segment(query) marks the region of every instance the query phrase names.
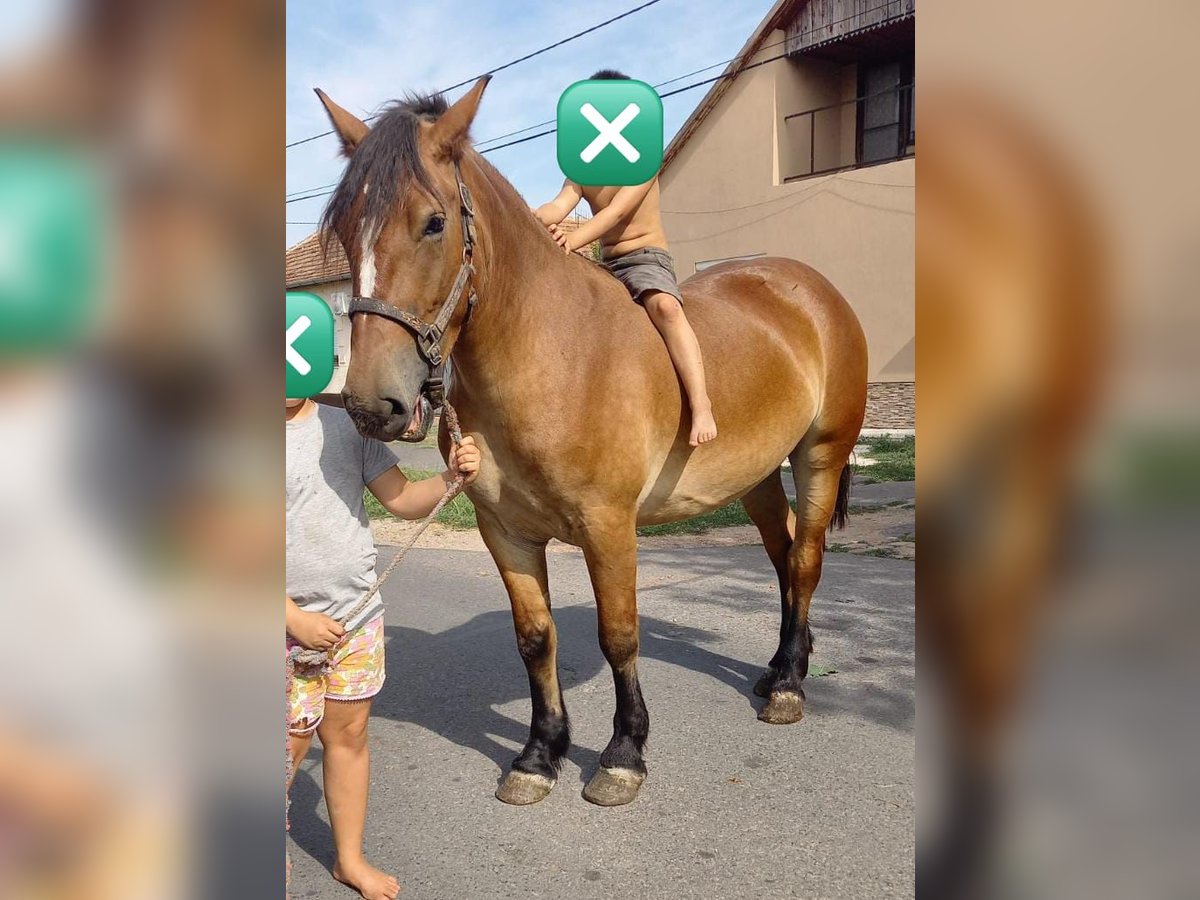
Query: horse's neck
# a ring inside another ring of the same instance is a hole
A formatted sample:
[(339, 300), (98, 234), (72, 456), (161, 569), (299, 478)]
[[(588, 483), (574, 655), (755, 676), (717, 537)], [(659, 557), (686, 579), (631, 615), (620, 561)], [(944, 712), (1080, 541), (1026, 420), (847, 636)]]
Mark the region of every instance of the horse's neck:
[(511, 186), (496, 181), (500, 176), (478, 169), (482, 178), (471, 188), (475, 199), (480, 237), (476, 251), (478, 305), (455, 347), (454, 363), (464, 387), (479, 402), (499, 402), (501, 383), (518, 367), (545, 365), (532, 349), (568, 317), (577, 321), (588, 311), (578, 282), (588, 274), (580, 269), (580, 261), (570, 259), (552, 243)]

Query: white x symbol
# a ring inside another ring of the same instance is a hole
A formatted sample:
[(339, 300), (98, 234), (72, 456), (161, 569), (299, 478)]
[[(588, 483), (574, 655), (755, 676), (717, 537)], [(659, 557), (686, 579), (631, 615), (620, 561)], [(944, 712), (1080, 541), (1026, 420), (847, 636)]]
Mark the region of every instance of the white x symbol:
[(312, 324), (311, 318), (301, 314), (286, 331), (285, 336), (286, 343), (285, 350), (285, 360), (303, 377), (311, 371), (311, 366), (299, 352), (292, 346), (298, 338), (307, 331)]
[(611, 123), (590, 103), (584, 103), (580, 110), (581, 114), (598, 130), (599, 134), (580, 154), (581, 162), (589, 163), (606, 147), (611, 144), (617, 150), (631, 163), (636, 162), (640, 157), (640, 152), (620, 133), (640, 112), (640, 107), (635, 103), (629, 103), (624, 109)]

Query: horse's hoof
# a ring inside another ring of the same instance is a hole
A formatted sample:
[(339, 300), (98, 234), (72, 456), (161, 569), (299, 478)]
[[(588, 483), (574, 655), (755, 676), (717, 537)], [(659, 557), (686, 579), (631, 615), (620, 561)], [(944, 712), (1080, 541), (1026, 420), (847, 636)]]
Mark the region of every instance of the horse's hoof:
[(513, 770), (509, 772), (495, 793), (496, 798), (507, 804), (520, 806), (533, 804), (544, 799), (556, 784), (556, 780), (541, 775)]
[(628, 804), (636, 798), (646, 775), (631, 769), (623, 768), (609, 768), (601, 767), (590, 780), (583, 791), (583, 798), (594, 804), (609, 807)]
[(767, 704), (758, 717), (762, 721), (769, 724), (792, 724), (800, 721), (803, 717), (803, 707), (804, 699), (803, 694), (787, 691), (778, 691), (770, 694), (770, 698)]
[(761, 698), (769, 698), (771, 687), (777, 677), (777, 673), (771, 669), (767, 669), (758, 680), (753, 690), (754, 694)]

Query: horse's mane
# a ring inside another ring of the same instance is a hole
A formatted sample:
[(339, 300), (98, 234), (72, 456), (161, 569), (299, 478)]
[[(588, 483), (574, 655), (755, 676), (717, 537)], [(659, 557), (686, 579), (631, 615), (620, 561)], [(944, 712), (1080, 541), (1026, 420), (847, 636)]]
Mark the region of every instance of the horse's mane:
[(359, 234), (373, 234), (414, 183), (430, 194), (434, 193), (433, 184), (420, 158), (418, 139), (420, 123), (436, 120), (449, 108), (442, 94), (410, 94), (387, 106), (355, 150), (321, 217), (320, 229), (326, 254), (331, 239), (336, 235), (349, 255), (360, 242)]
[[(534, 224), (536, 230), (548, 243), (553, 243), (546, 229), (536, 217), (519, 192), (505, 176), (481, 154), (477, 154), (476, 159), (479, 168), (503, 200)], [(616, 282), (615, 278), (605, 266), (588, 255), (574, 252), (570, 254), (562, 254), (565, 260), (572, 260), (568, 265), (575, 265)]]
[[(354, 152), (322, 215), (319, 226), (324, 252), (328, 255), (330, 239), (339, 238), (348, 257), (361, 245), (363, 235), (373, 235), (394, 210), (398, 201), (414, 184), (433, 195), (435, 189), (419, 153), (418, 139), (421, 123), (434, 121), (448, 110), (448, 103), (441, 94), (409, 94), (385, 108)], [(533, 214), (518, 192), (501, 172), (480, 155), (475, 155), (481, 170), (507, 201), (533, 220)], [(601, 264), (583, 254), (572, 253), (576, 266), (592, 275), (615, 282), (614, 276)], [(537, 223), (538, 230), (550, 240), (541, 224)]]

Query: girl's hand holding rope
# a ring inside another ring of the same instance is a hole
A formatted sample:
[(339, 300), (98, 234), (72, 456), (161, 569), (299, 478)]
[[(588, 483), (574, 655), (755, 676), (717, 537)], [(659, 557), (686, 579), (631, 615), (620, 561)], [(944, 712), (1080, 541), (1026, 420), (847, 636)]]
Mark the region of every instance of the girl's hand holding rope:
[(464, 486), (471, 484), (478, 476), (481, 457), (480, 452), (472, 436), (467, 435), (451, 449), (449, 463), (449, 471), (453, 478), (462, 477)]
[(334, 619), (324, 614), (301, 611), (295, 621), (288, 625), (288, 632), (297, 643), (308, 649), (322, 651), (326, 651), (337, 645), (346, 633), (344, 627)]

